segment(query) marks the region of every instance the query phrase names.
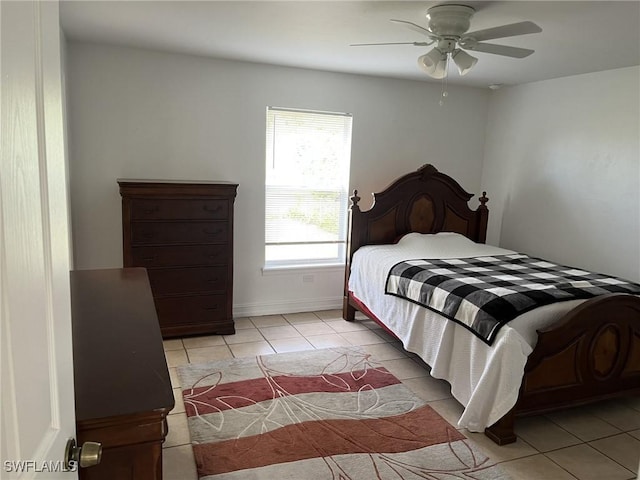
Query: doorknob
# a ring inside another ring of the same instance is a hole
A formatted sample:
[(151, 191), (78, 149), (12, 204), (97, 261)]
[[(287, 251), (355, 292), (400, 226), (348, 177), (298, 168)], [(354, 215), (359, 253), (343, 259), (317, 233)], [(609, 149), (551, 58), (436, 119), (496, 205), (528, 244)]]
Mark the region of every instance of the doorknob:
[(93, 466), (99, 464), (101, 460), (102, 450), (102, 444), (95, 442), (84, 442), (82, 446), (77, 446), (76, 442), (74, 438), (70, 438), (67, 442), (65, 453), (65, 467), (70, 470), (75, 470), (79, 467), (83, 468)]

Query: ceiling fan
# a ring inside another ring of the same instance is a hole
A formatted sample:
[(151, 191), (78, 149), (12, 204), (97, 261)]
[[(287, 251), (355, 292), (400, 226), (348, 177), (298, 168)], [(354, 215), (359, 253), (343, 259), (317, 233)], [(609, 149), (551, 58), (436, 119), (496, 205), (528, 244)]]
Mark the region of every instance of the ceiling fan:
[(439, 79), (446, 77), (448, 60), (452, 59), (458, 68), (460, 75), (465, 75), (477, 63), (478, 59), (468, 54), (465, 50), (487, 53), (516, 58), (523, 58), (533, 53), (534, 50), (516, 47), (487, 43), (483, 41), (541, 32), (541, 28), (530, 20), (466, 33), (470, 26), (471, 19), (476, 11), (472, 6), (457, 4), (442, 4), (429, 8), (426, 16), (427, 20), (426, 27), (408, 21), (391, 19), (392, 22), (402, 24), (412, 30), (428, 37), (429, 41), (355, 44), (351, 46), (392, 45), (411, 45), (423, 47), (435, 44), (434, 49), (418, 58), (418, 65), (431, 77)]

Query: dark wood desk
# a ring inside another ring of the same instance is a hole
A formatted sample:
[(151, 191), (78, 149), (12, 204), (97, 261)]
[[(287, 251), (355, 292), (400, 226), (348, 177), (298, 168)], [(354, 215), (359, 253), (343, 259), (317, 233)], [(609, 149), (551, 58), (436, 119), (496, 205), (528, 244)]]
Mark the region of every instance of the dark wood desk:
[(142, 267), (125, 269), (81, 270), (71, 272), (74, 374), (76, 409), (76, 423), (78, 444), (88, 441), (101, 442), (103, 447), (102, 461), (100, 465), (79, 470), (81, 480), (162, 480), (162, 443), (167, 434), (166, 417), (175, 404), (163, 348), (162, 339), (146, 270)]

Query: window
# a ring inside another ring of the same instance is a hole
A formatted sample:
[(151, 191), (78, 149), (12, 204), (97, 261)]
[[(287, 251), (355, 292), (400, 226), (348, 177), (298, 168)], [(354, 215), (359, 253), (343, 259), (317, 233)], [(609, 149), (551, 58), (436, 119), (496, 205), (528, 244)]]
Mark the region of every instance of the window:
[(266, 134), (266, 173), (265, 258), (267, 266), (299, 265), (340, 263), (344, 261), (347, 225), (347, 205), (351, 141), (351, 114), (286, 109), (269, 107), (267, 111)]

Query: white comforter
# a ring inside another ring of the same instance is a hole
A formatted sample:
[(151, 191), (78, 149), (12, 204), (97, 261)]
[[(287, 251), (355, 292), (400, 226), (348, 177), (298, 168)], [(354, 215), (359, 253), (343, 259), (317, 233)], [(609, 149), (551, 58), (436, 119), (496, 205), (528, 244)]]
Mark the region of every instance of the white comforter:
[(584, 300), (567, 301), (541, 307), (521, 315), (501, 328), (491, 347), (464, 328), (434, 312), (405, 300), (384, 294), (387, 275), (392, 266), (403, 260), (423, 258), (463, 258), (484, 255), (497, 255), (514, 253), (513, 251), (476, 243), (459, 234), (445, 232), (432, 235), (412, 233), (405, 236), (395, 245), (365, 246), (356, 251), (352, 260), (349, 289), (361, 301), (392, 331), (400, 338), (406, 350), (416, 353), (432, 368), (431, 375), (448, 381), (452, 387), (452, 394), (465, 408), (457, 425), (479, 432), (494, 423), (510, 410), (516, 402), (527, 358), (535, 346), (537, 339), (536, 330), (551, 324)]

